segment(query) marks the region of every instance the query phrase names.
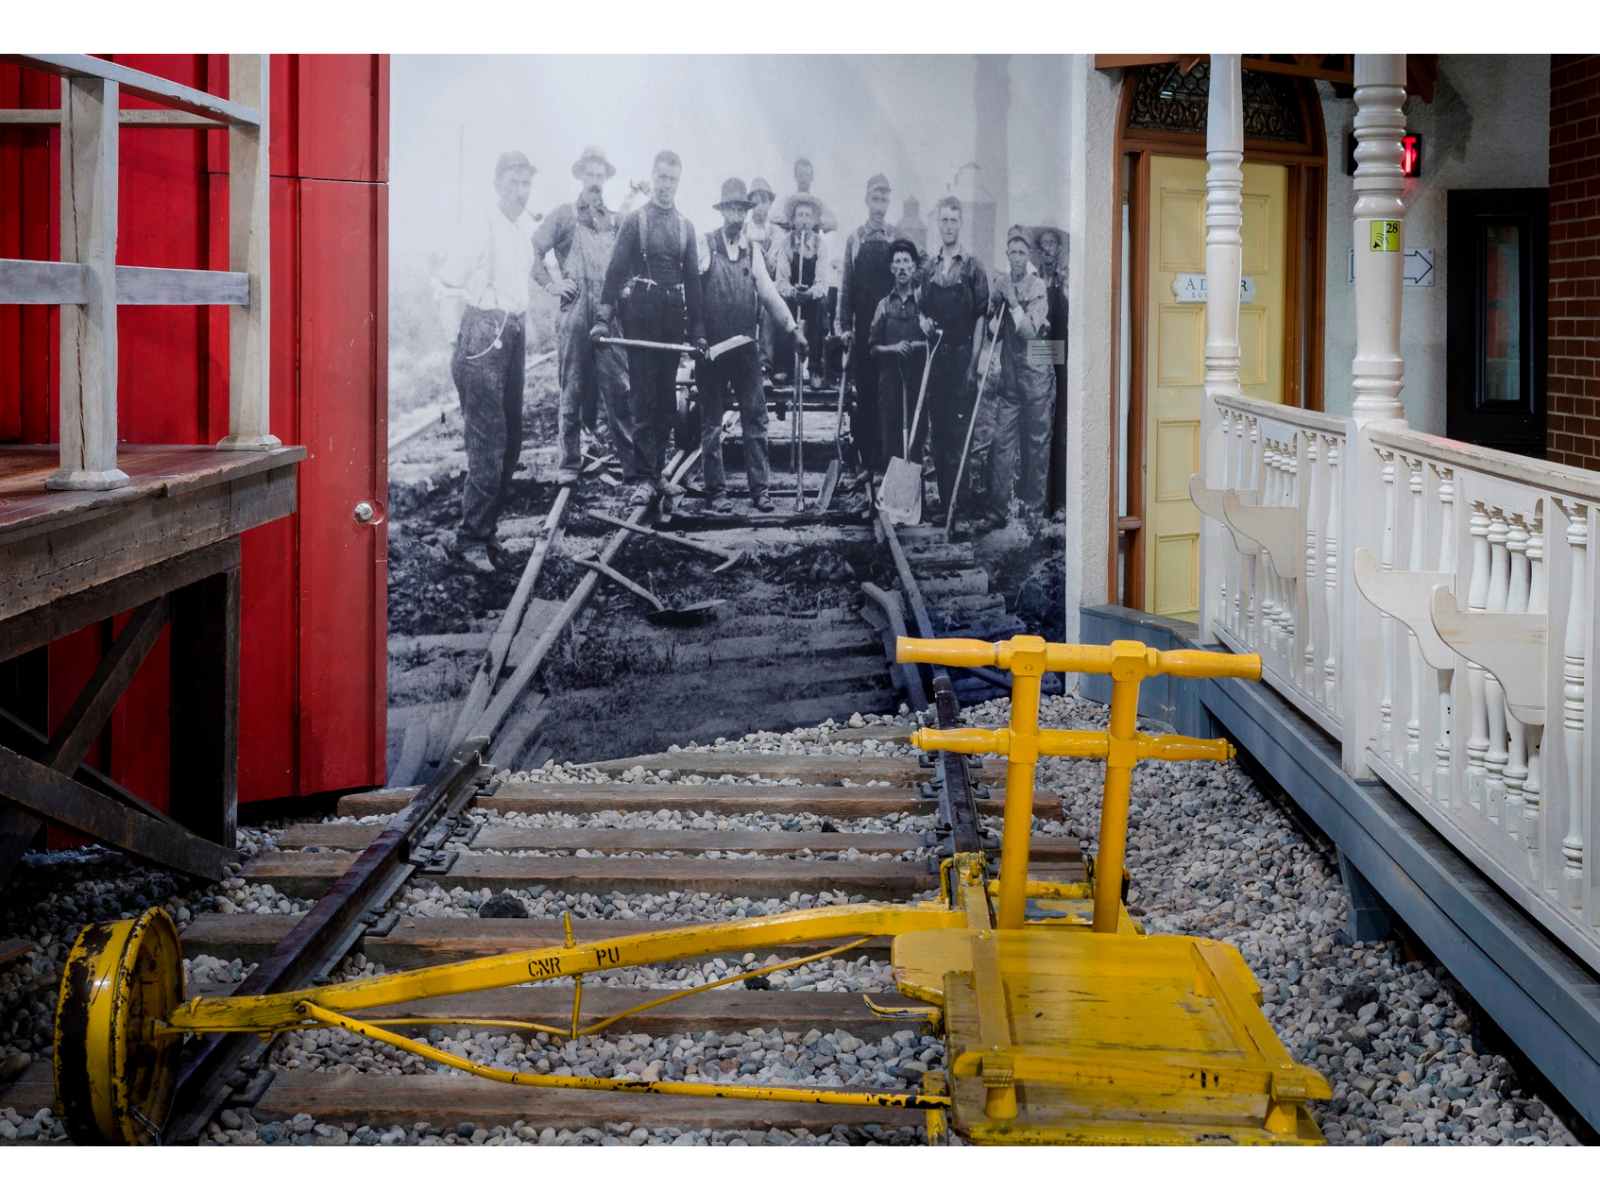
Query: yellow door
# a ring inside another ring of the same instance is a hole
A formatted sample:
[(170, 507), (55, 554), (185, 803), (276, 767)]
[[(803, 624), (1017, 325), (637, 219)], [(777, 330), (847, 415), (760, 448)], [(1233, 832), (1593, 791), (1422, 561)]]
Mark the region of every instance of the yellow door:
[[(1150, 223), (1145, 331), (1144, 444), (1144, 609), (1159, 614), (1192, 621), (1197, 616), (1199, 577), (1199, 515), (1188, 495), (1188, 479), (1200, 470), (1205, 338), (1204, 276), (1206, 168), (1204, 159), (1150, 156)], [(1245, 291), (1240, 310), (1241, 384), (1247, 397), (1279, 403), (1283, 400), (1286, 247), (1287, 167), (1244, 164), (1242, 269)]]

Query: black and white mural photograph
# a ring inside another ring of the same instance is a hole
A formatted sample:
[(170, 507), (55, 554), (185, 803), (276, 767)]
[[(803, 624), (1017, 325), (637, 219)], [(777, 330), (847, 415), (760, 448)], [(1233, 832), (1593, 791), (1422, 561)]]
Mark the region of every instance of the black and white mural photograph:
[[(1067, 87), (1064, 59), (1040, 56), (663, 56), (395, 56), (392, 66), (389, 459), (390, 783), (411, 783), (476, 724), (494, 734), (496, 765), (515, 770), (873, 713), (894, 714), (912, 698), (884, 660), (885, 639), (920, 623), (886, 563), (886, 527), (918, 563), (932, 633), (995, 639), (1024, 631), (1062, 638), (1070, 241), (1064, 229), (1069, 156), (1050, 140)], [(964, 699), (997, 694), (993, 678), (962, 678)]]

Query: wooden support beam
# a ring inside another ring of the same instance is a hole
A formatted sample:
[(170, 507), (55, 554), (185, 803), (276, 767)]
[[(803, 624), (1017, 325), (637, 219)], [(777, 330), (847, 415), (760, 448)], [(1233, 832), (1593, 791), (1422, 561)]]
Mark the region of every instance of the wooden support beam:
[[(127, 622), (43, 750), (40, 764), (69, 777), (77, 772), (127, 686), (159, 636), (167, 620), (168, 600), (162, 597), (142, 605)], [(4, 881), (43, 823), (36, 817), (13, 807), (0, 814), (0, 882)]]
[[(118, 121), (122, 127), (147, 127), (190, 130), (195, 129), (226, 129), (227, 123), (179, 110), (123, 109), (119, 110)], [(56, 128), (61, 124), (60, 111), (55, 109), (21, 108), (17, 109), (0, 109), (0, 126)]]
[(99, 77), (70, 77), (61, 87), (61, 262), (82, 264), (88, 285), (84, 303), (62, 306), (60, 325), (60, 470), (45, 482), (51, 490), (108, 490), (126, 486), (129, 477), (117, 467), (117, 382), (116, 257), (118, 197), (118, 83)]
[[(264, 122), (258, 127), (235, 126), (229, 133), (229, 270), (249, 276), (250, 303), (230, 311), (229, 432), (218, 444), (218, 450), (256, 450), (274, 448), (282, 443), (270, 433), (269, 348), (270, 343), (269, 246), (270, 211), (269, 192), (270, 163), (268, 130)], [(270, 71), (268, 55), (229, 55), (230, 94), (235, 101), (254, 105), (262, 114), (268, 112)]]
[(0, 747), (0, 796), (39, 819), (52, 821), (105, 846), (117, 848), (147, 861), (213, 882), (223, 876), (225, 865), (238, 859), (234, 851), (119, 803), (5, 747)]
[(164, 628), (168, 618), (169, 602), (165, 596), (146, 603), (134, 612), (52, 736), (41, 761), (48, 767), (69, 775), (76, 771), (97, 739), (113, 709)]
[(61, 597), (0, 622), (0, 659), (9, 659), (50, 642), (100, 620), (104, 620), (240, 564), (240, 545), (236, 535), (164, 560), (109, 581)]
[(195, 833), (231, 848), (236, 841), (238, 734), (240, 599), (240, 569), (235, 567), (176, 591), (171, 598), (170, 737), (170, 811), (173, 818)]
[(226, 100), (146, 72), (135, 70), (118, 63), (85, 55), (46, 55), (2, 54), (1, 61), (59, 76), (74, 83), (95, 84), (105, 82), (121, 88), (124, 92), (186, 112), (236, 126), (259, 127), (263, 122), (264, 105), (258, 108), (241, 102), (237, 94)]
[[(247, 305), (250, 301), (250, 277), (240, 272), (117, 266), (114, 271), (116, 305)], [(86, 305), (91, 301), (95, 276), (84, 263), (31, 260), (0, 259), (0, 304)]]
[[(156, 809), (140, 797), (92, 767), (80, 764), (72, 776), (78, 782), (120, 803), (137, 809), (158, 820), (171, 821), (170, 817)], [(42, 760), (49, 741), (29, 724), (0, 708), (0, 743), (30, 759)]]

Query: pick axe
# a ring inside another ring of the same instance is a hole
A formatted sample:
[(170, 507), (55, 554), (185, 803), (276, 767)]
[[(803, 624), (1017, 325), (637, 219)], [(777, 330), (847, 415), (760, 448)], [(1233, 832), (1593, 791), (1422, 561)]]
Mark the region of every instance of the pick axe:
[[(592, 339), (597, 344), (640, 348), (677, 353), (698, 353), (697, 349), (694, 345), (686, 343), (670, 343), (621, 337), (601, 337)], [(736, 335), (709, 347), (704, 353), (708, 361), (714, 361), (723, 354), (747, 344), (753, 343), (754, 339), (746, 335)]]

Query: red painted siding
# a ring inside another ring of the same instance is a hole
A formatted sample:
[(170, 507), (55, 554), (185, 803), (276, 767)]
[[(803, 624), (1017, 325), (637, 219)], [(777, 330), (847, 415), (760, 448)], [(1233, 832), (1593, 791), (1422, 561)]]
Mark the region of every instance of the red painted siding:
[(1548, 311), (1548, 457), (1554, 462), (1600, 470), (1600, 55), (1552, 55), (1550, 111), (1550, 265)]
[[(360, 500), (382, 501), (386, 491), (388, 61), (382, 56), (273, 56), (271, 63), (272, 429), (286, 444), (307, 443), (297, 515), (244, 535), (239, 796), (245, 801), (380, 784), (384, 776), (385, 718), (386, 550), (382, 527), (355, 524), (350, 513)], [(136, 307), (119, 313), (119, 436), (128, 443), (212, 444), (227, 431), (228, 310)], [(119, 263), (221, 269), (227, 262), (227, 145), (221, 132), (127, 129), (120, 141)], [(0, 126), (0, 257), (56, 258), (59, 251), (58, 134)], [(0, 440), (49, 441), (55, 436), (56, 310), (0, 306)], [(164, 636), (118, 706), (93, 760), (150, 801), (165, 804), (167, 650)], [(51, 720), (60, 719), (120, 620), (61, 640), (49, 650)], [(133, 55), (117, 61), (223, 95), (228, 90), (225, 55)], [(57, 80), (18, 68), (0, 67), (0, 107), (54, 107), (60, 103)]]

